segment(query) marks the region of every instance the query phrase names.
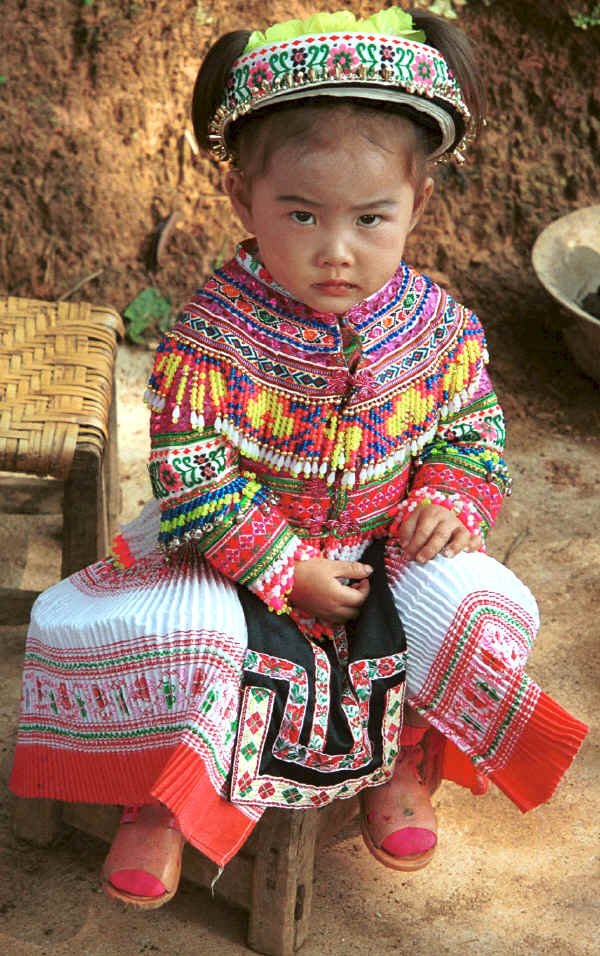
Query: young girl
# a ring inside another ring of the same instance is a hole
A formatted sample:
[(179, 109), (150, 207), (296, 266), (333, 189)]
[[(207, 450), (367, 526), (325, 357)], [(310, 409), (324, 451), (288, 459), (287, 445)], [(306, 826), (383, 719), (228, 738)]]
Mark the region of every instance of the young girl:
[(346, 11), (277, 25), (263, 33), (232, 32), (213, 45), (199, 73), (192, 103), (198, 143), (230, 165), (225, 183), (234, 208), (249, 236), (231, 261), (208, 278), (160, 344), (149, 388), (152, 448), (149, 469), (156, 500), (116, 540), (113, 555), (50, 589), (35, 604), (27, 647), (21, 721), (11, 786), (20, 795), (128, 805), (102, 873), (106, 893), (134, 905), (153, 908), (173, 897), (186, 839), (222, 867), (240, 847), (267, 806), (310, 808), (360, 793), (365, 844), (381, 863), (403, 871), (428, 864), (437, 844), (430, 769), (435, 762), (444, 776), (483, 793), (489, 778), (523, 811), (549, 798), (588, 730), (542, 692), (523, 670), (538, 624), (534, 598), (509, 570), (483, 554), (483, 542), (510, 484), (502, 458), (504, 421), (485, 368), (488, 354), (478, 318), (401, 259), (406, 238), (418, 222), (432, 192), (431, 163), (464, 149), (481, 123), (482, 91), (469, 46), (458, 30), (430, 15), (391, 8), (362, 22)]

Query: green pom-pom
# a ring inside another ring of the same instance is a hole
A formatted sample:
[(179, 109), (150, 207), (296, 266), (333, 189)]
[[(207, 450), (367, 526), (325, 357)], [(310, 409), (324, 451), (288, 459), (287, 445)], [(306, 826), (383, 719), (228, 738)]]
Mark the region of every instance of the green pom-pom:
[(367, 19), (357, 20), (352, 11), (344, 10), (333, 13), (317, 13), (305, 20), (290, 20), (268, 27), (265, 32), (255, 31), (251, 34), (243, 54), (270, 43), (279, 42), (315, 33), (364, 32), (401, 37), (419, 42), (427, 42), (424, 31), (414, 29), (412, 16), (398, 7), (391, 7), (375, 14)]
[(324, 12), (312, 15), (308, 20), (304, 21), (302, 33), (318, 33), (339, 32), (344, 31), (348, 32), (356, 30), (357, 24), (356, 18), (352, 12), (346, 10), (333, 13)]
[(419, 42), (426, 42), (426, 34), (421, 30), (415, 30), (412, 16), (398, 7), (394, 6), (389, 8), (382, 10), (363, 21), (359, 21), (361, 30), (369, 30), (374, 33), (401, 37)]

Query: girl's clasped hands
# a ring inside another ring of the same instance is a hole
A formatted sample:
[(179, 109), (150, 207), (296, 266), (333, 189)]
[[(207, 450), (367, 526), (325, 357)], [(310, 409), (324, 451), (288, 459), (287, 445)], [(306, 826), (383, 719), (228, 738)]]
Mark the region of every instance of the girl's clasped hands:
[[(357, 617), (369, 593), (369, 577), (373, 570), (370, 565), (357, 562), (317, 558), (296, 562), (294, 573), (294, 586), (290, 595), (291, 603), (312, 616), (334, 623), (344, 623)], [(401, 525), (397, 539), (407, 557), (420, 563), (425, 563), (441, 553), (448, 558), (452, 558), (462, 551), (470, 552), (479, 551), (482, 543), (481, 536), (470, 533), (454, 513), (446, 508), (433, 504), (423, 504), (410, 513)]]

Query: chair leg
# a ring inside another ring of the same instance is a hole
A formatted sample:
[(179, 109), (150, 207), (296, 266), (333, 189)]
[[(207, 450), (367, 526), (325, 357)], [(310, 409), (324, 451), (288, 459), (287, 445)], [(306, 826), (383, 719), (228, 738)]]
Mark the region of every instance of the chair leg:
[(117, 524), (122, 507), (122, 495), (119, 471), (118, 444), (117, 399), (116, 388), (116, 382), (113, 376), (111, 403), (108, 428), (108, 437), (104, 464), (105, 478), (105, 495), (107, 506), (107, 523), (109, 546), (117, 529)]
[(63, 518), (63, 547), (61, 576), (64, 578), (88, 565), (93, 563), (106, 554), (108, 546), (108, 533), (104, 495), (102, 465), (102, 457), (98, 448), (90, 444), (82, 444), (77, 446), (69, 475), (64, 485)]
[(304, 942), (308, 933), (311, 907), (315, 848), (318, 828), (316, 810), (297, 811), (272, 809), (266, 812), (261, 822), (254, 868), (252, 897), (248, 934), (248, 945), (265, 956), (291, 956)]

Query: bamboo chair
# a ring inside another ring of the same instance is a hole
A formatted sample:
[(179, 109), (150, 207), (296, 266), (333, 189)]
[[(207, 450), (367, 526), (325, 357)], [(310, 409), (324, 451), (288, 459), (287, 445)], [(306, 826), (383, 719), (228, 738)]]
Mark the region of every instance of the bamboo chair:
[[(38, 507), (46, 513), (54, 507), (43, 500), (56, 498), (56, 482), (62, 482), (62, 515), (63, 519), (61, 577), (65, 577), (105, 555), (120, 508), (114, 367), (118, 337), (123, 334), (122, 320), (114, 310), (84, 303), (48, 302), (24, 298), (0, 297), (0, 484), (2, 504), (0, 510), (16, 513), (35, 513)], [(26, 623), (37, 592), (6, 588), (0, 590), (0, 623)]]

